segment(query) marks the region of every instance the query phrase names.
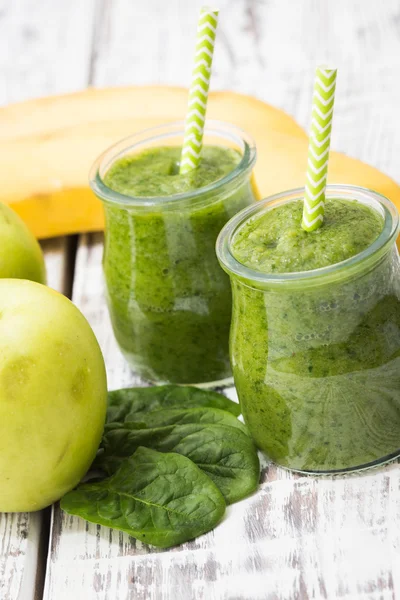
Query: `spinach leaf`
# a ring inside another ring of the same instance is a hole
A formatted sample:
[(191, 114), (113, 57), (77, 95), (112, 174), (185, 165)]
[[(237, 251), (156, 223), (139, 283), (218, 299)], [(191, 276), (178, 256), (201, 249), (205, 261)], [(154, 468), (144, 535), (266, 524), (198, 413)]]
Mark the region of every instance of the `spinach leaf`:
[(210, 530), (221, 520), (225, 510), (225, 503), (222, 495), (210, 478), (188, 459), (178, 454), (168, 453), (164, 454), (145, 448), (138, 448), (130, 458), (124, 460), (116, 473), (111, 477), (100, 482), (84, 484), (65, 495), (61, 501), (61, 508), (68, 513), (79, 516), (91, 522), (112, 527), (123, 531), (143, 541), (162, 548), (166, 548), (185, 542)]
[[(247, 428), (243, 423), (230, 413), (226, 411), (218, 409), (205, 407), (206, 408), (187, 408), (183, 409), (177, 408), (158, 410), (143, 414), (139, 417), (140, 421), (133, 417), (133, 421), (125, 421), (125, 424), (129, 422), (132, 429), (138, 428), (157, 428), (176, 424), (201, 423), (205, 424), (210, 423), (221, 424), (231, 426), (239, 429), (244, 433), (249, 436)], [(109, 430), (116, 427), (119, 427), (120, 423), (112, 423), (106, 424), (105, 429)]]
[(133, 454), (140, 445), (163, 452), (176, 452), (189, 458), (209, 476), (219, 488), (228, 504), (236, 502), (257, 489), (259, 478), (259, 462), (257, 453), (251, 438), (237, 428), (222, 424), (202, 423), (175, 424), (159, 427), (138, 429), (136, 423), (115, 423), (105, 431), (101, 449), (94, 464), (94, 468), (100, 468), (110, 475), (117, 469), (123, 459)]
[(236, 416), (240, 415), (240, 406), (219, 393), (190, 386), (165, 385), (159, 386), (136, 388), (126, 388), (109, 392), (108, 401), (107, 422), (139, 421), (149, 412), (162, 409), (171, 408), (212, 407), (227, 411)]

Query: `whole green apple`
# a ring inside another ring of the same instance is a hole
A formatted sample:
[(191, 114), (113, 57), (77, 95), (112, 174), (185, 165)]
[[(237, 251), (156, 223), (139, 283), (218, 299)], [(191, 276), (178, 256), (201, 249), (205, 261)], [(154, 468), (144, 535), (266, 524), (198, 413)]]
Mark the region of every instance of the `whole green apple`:
[(34, 511), (49, 505), (75, 486), (85, 474), (95, 456), (101, 437), (105, 420), (107, 392), (105, 365), (97, 340), (87, 321), (76, 307), (64, 296), (43, 285), (29, 281), (14, 279), (0, 279), (0, 512)]
[(45, 265), (42, 252), (39, 244), (28, 228), (22, 220), (13, 210), (3, 203), (0, 203), (0, 278), (10, 278), (27, 279), (41, 283), (46, 283), (46, 276)]

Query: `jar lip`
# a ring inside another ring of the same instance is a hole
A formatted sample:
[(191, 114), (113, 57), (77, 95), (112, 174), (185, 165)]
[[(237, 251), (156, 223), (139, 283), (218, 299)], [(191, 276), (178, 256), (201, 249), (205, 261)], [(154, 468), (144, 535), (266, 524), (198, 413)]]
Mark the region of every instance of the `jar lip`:
[(228, 139), (240, 145), (243, 152), (241, 160), (230, 173), (212, 183), (200, 188), (186, 192), (165, 196), (129, 196), (113, 190), (104, 183), (102, 176), (102, 171), (107, 170), (113, 162), (135, 148), (141, 146), (145, 148), (147, 143), (178, 135), (184, 133), (185, 121), (177, 121), (145, 129), (121, 140), (110, 147), (98, 157), (92, 166), (89, 175), (89, 183), (92, 191), (104, 201), (115, 204), (132, 207), (143, 207), (156, 206), (162, 203), (163, 208), (187, 199), (194, 200), (210, 192), (216, 192), (221, 188), (253, 168), (256, 158), (256, 148), (254, 140), (240, 128), (230, 123), (218, 120), (207, 120), (204, 130), (205, 135), (209, 134)]
[(264, 273), (246, 266), (237, 260), (231, 252), (232, 239), (238, 228), (255, 215), (261, 212), (270, 210), (276, 206), (304, 198), (304, 188), (297, 188), (270, 196), (244, 209), (231, 218), (221, 231), (216, 243), (217, 255), (222, 267), (229, 275), (233, 274), (244, 280), (249, 284), (275, 286), (300, 283), (304, 285), (308, 283), (319, 283), (324, 276), (340, 276), (353, 273), (360, 263), (369, 258), (379, 258), (396, 239), (399, 232), (399, 214), (395, 206), (388, 198), (373, 190), (352, 185), (338, 184), (328, 184), (326, 190), (326, 196), (333, 199), (335, 198), (355, 200), (379, 210), (384, 218), (384, 225), (382, 231), (373, 243), (361, 252), (343, 261), (324, 267), (307, 271), (283, 273)]

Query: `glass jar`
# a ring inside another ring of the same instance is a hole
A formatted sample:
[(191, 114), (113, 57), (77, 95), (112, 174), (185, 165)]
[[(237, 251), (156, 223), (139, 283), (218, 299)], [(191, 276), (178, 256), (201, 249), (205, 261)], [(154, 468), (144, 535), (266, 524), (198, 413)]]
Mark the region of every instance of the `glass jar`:
[(183, 141), (184, 123), (176, 123), (155, 128), (125, 139), (108, 150), (95, 162), (90, 175), (90, 185), (97, 196), (103, 201), (106, 222), (103, 264), (106, 283), (106, 295), (113, 328), (118, 344), (133, 370), (142, 377), (153, 382), (167, 382), (191, 384), (219, 383), (231, 377), (228, 343), (232, 301), (229, 279), (220, 268), (215, 253), (215, 244), (219, 231), (232, 216), (256, 200), (251, 176), (256, 157), (255, 145), (251, 138), (234, 126), (225, 123), (209, 121), (204, 136), (204, 145), (218, 145), (238, 149), (242, 155), (241, 161), (228, 175), (207, 186), (183, 193), (162, 197), (130, 197), (112, 190), (104, 182), (105, 175), (116, 160), (151, 148), (170, 145), (181, 146)]
[(253, 270), (236, 261), (231, 251), (232, 238), (236, 230), (254, 216), (288, 202), (303, 199), (303, 189), (298, 189), (274, 196), (240, 212), (222, 230), (217, 243), (217, 252), (221, 265), (230, 276), (233, 293), (233, 310), (230, 345), (232, 368), (244, 418), (258, 447), (279, 465), (302, 472), (329, 473), (366, 468), (395, 457), (400, 454), (400, 275), (399, 256), (395, 242), (399, 229), (399, 216), (393, 204), (377, 193), (353, 186), (330, 185), (327, 189), (327, 197), (354, 200), (369, 206), (384, 216), (384, 230), (370, 247), (352, 258), (328, 267), (296, 273), (268, 274)]

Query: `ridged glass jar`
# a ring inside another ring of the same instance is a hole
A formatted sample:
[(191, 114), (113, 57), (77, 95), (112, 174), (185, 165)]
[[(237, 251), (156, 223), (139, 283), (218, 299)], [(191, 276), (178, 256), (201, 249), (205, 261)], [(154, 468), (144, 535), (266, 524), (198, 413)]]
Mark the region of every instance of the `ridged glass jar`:
[(400, 453), (400, 266), (396, 240), (399, 229), (399, 215), (393, 204), (382, 196), (366, 189), (350, 186), (331, 185), (327, 189), (327, 197), (354, 200), (366, 204), (384, 217), (383, 231), (369, 247), (357, 255), (340, 263), (311, 271), (279, 274), (267, 274), (248, 268), (236, 260), (232, 253), (232, 239), (236, 231), (247, 221), (284, 203), (302, 200), (303, 190), (299, 189), (274, 196), (240, 212), (223, 229), (217, 242), (217, 253), (222, 266), (231, 278), (233, 294), (233, 312), (230, 345), (233, 374), (245, 421), (258, 447), (279, 465), (298, 471), (318, 473), (329, 473), (362, 469), (391, 459)]
[(234, 126), (226, 123), (209, 121), (205, 131), (204, 143), (239, 149), (242, 157), (238, 165), (226, 176), (207, 186), (185, 193), (161, 197), (132, 197), (115, 192), (104, 183), (104, 176), (116, 160), (149, 148), (169, 145), (182, 146), (184, 123), (170, 124), (142, 132), (123, 141), (106, 151), (96, 162), (91, 172), (90, 183), (95, 194), (103, 201), (106, 221), (104, 258), (103, 262), (108, 304), (115, 336), (124, 355), (134, 371), (144, 378), (153, 382), (165, 382), (199, 384), (219, 383), (231, 377), (228, 344), (232, 300), (229, 279), (220, 268), (215, 253), (215, 243), (220, 230), (232, 216), (255, 200), (251, 175), (256, 158), (255, 145), (251, 138)]

